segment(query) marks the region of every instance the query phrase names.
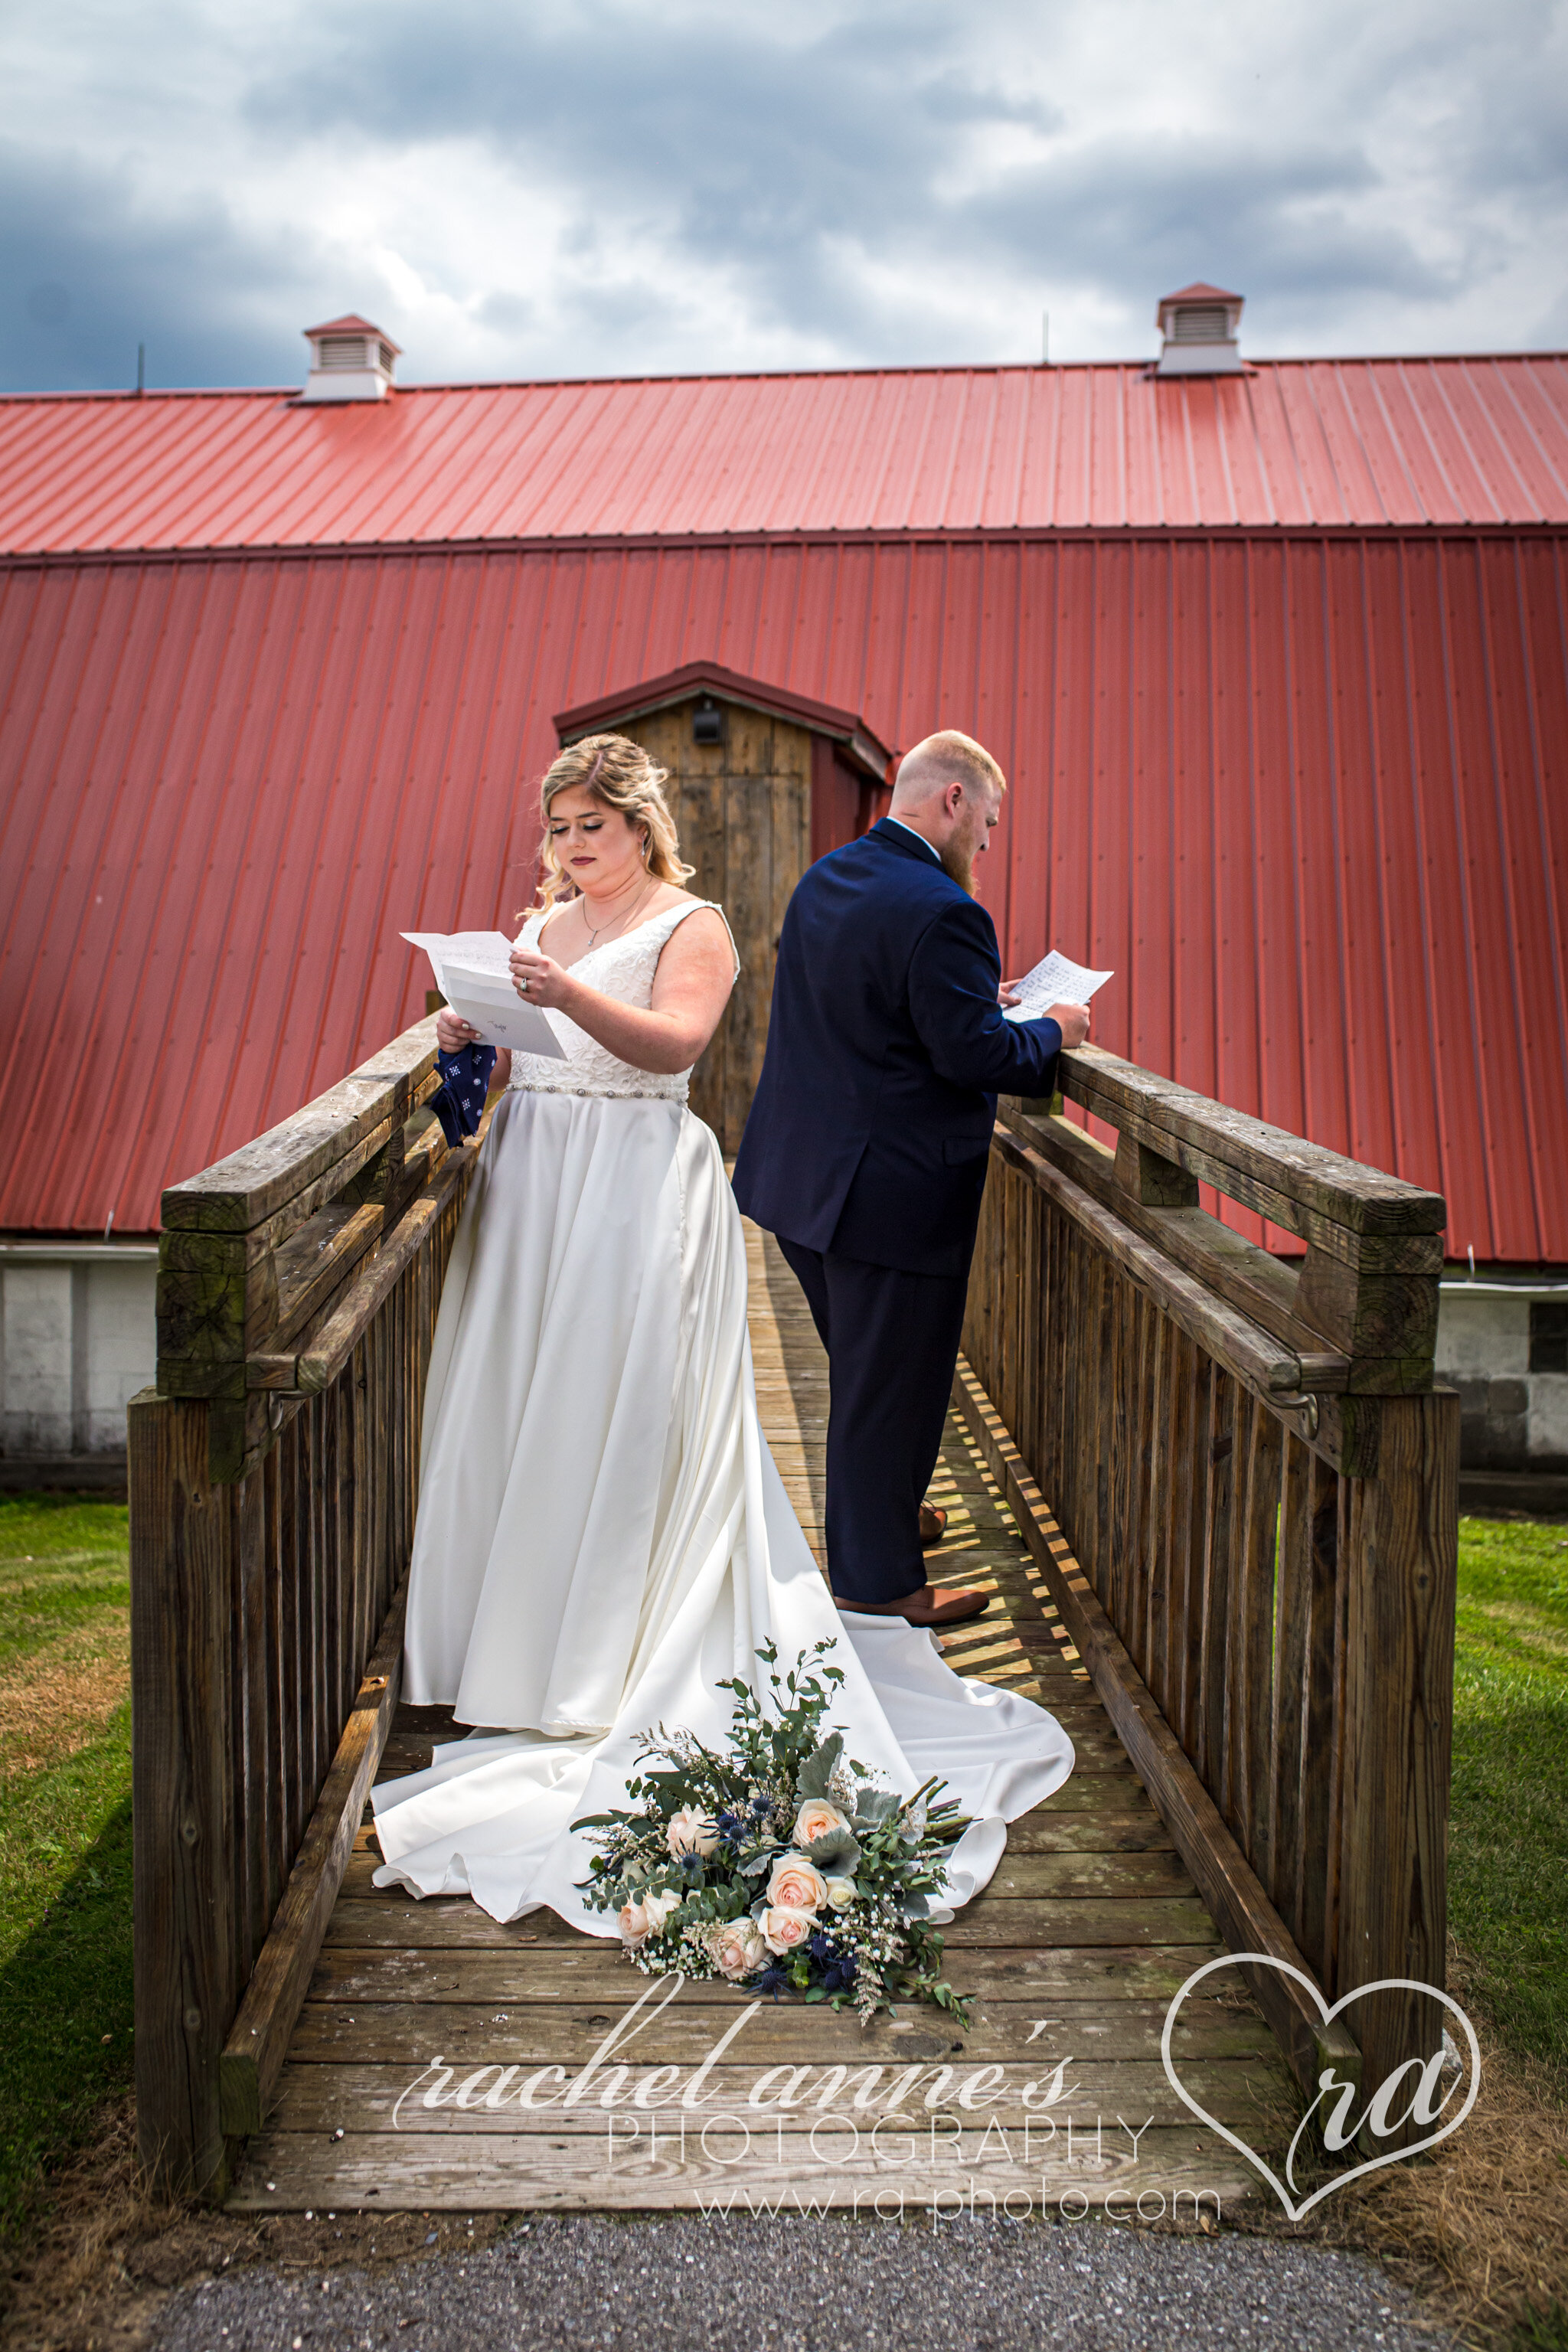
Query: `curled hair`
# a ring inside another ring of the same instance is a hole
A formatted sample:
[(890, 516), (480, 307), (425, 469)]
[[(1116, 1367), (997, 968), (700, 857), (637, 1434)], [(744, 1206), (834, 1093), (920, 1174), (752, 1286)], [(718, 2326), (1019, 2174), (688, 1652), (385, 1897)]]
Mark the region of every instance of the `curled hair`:
[(639, 743), (616, 733), (587, 736), (563, 751), (547, 771), (541, 784), (540, 805), (544, 832), (540, 855), (541, 877), (537, 905), (546, 907), (575, 898), (578, 889), (556, 858), (549, 831), (551, 807), (555, 797), (569, 787), (584, 786), (605, 807), (621, 811), (634, 826), (643, 828), (645, 862), (649, 874), (660, 882), (681, 886), (695, 869), (681, 860), (676, 827), (663, 789), (667, 775)]

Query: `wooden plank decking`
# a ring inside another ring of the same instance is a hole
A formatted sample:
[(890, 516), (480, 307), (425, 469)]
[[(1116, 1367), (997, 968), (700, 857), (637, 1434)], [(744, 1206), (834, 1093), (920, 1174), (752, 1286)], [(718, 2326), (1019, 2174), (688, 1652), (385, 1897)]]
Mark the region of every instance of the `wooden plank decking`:
[[(971, 1442), (952, 1417), (934, 1495), (951, 1512), (942, 1577), (989, 1584), (999, 1596), (985, 1622), (947, 1638), (946, 1653), (961, 1671), (1027, 1692), (1060, 1716), (1077, 1747), (1078, 1769), (1051, 1801), (1015, 1825), (994, 1881), (948, 1931), (950, 1975), (977, 2000), (970, 2031), (921, 2006), (865, 2029), (818, 2006), (751, 2004), (715, 1984), (689, 1984), (655, 2012), (668, 1987), (638, 1977), (610, 1943), (580, 1936), (546, 1913), (500, 1927), (465, 1900), (415, 1901), (372, 1888), (373, 1838), (362, 1828), (267, 2125), (240, 2162), (229, 2202), (243, 2209), (628, 2209), (724, 2204), (902, 2211), (928, 2206), (1035, 2210), (1142, 2196), (1151, 2220), (1178, 2191), (1230, 2203), (1251, 2189), (1247, 2167), (1176, 2100), (1159, 2061), (1166, 2003), (1192, 1971), (1220, 1950), (1214, 1927), (1048, 1604), (1034, 1566)], [(826, 1370), (803, 1299), (774, 1246), (751, 1232), (752, 1328), (762, 1419), (789, 1493), (820, 1556)], [(1266, 2152), (1289, 2137), (1294, 2092), (1273, 2040), (1238, 1978), (1224, 1974), (1219, 1997), (1187, 2003), (1174, 2042), (1184, 2082), (1212, 2114)], [(404, 1708), (383, 1759), (383, 1779), (422, 1767), (450, 1718)], [(921, 2070), (871, 2146), (870, 2130), (903, 2069)], [(642, 1995), (628, 2041), (584, 2071)], [(1046, 2105), (1046, 2084), (1065, 2058), (1060, 2097)]]

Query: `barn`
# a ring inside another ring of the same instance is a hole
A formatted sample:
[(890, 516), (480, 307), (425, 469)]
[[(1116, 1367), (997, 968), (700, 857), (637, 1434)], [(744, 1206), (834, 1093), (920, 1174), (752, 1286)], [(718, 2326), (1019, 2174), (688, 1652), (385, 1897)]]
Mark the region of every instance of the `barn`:
[[(1054, 947), (1116, 974), (1097, 1003), (1097, 1039), (1150, 1068), (1446, 1195), (1449, 1217), (1439, 1363), (1463, 1388), (1466, 1461), (1498, 1474), (1568, 1471), (1568, 362), (1561, 355), (1289, 361), (1247, 355), (1239, 297), (1195, 284), (1161, 303), (1158, 357), (1111, 363), (471, 384), (399, 384), (397, 346), (357, 314), (312, 329), (302, 386), (0, 399), (0, 751), (5, 1079), (12, 1139), (0, 1175), (0, 1447), (11, 1483), (117, 1475), (127, 1397), (150, 1378), (160, 1192), (308, 1101), (425, 1011), (428, 971), (400, 933), (506, 922), (532, 893), (532, 784), (562, 740), (604, 724), (643, 735), (669, 767), (698, 886), (732, 909), (746, 975), (698, 1084), (699, 1104), (732, 1149), (760, 1057), (777, 917), (804, 864), (873, 820), (896, 753), (938, 725), (977, 733), (1012, 780), (1007, 815), (983, 883), (1012, 971)], [(1233, 1220), (1281, 1251), (1300, 1245), (1235, 1210)]]

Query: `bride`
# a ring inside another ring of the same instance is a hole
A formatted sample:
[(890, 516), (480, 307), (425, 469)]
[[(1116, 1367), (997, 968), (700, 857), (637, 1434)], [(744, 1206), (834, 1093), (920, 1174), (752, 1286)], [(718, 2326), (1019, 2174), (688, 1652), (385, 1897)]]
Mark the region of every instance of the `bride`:
[[(785, 1664), (826, 1636), (846, 1675), (833, 1711), (858, 1757), (906, 1794), (939, 1772), (973, 1822), (952, 1854), (950, 1900), (961, 1904), (990, 1878), (1005, 1843), (1005, 1822), (1045, 1799), (1071, 1771), (1072, 1747), (1054, 1719), (1026, 1699), (952, 1674), (931, 1635), (894, 1616), (838, 1613), (790, 1507), (758, 1424), (748, 1335), (744, 1240), (714, 1135), (685, 1108), (689, 1075), (720, 1020), (740, 967), (721, 909), (689, 894), (659, 770), (636, 742), (602, 734), (563, 752), (542, 784), (543, 887), (511, 954), (514, 985), (546, 1014), (567, 1059), (500, 1055), (501, 1094), (473, 1177), (445, 1280), (426, 1387), (419, 1500), (407, 1605), (404, 1696), (482, 1728), (437, 1750), (432, 1767), (373, 1792), (383, 1864), (374, 1879), (424, 1895), (466, 1894), (503, 1922), (545, 1905), (588, 1933), (614, 1932), (578, 1893), (593, 1852), (570, 1824), (621, 1802), (639, 1759), (635, 1735), (662, 1723), (722, 1745), (731, 1708), (715, 1684), (757, 1674), (755, 1652), (771, 1638)], [(444, 1011), (437, 1033), (449, 1053), (479, 1034)]]

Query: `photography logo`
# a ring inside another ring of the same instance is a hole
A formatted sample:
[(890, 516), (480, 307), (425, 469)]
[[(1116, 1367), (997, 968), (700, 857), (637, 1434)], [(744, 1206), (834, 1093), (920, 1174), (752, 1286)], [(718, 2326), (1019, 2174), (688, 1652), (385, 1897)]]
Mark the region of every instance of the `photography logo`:
[[(1024, 2020), (1006, 2003), (990, 2021), (991, 2048), (971, 2055), (944, 2034), (851, 2054), (795, 2051), (784, 2063), (754, 2064), (744, 2044), (764, 2004), (756, 1999), (729, 2015), (701, 2004), (683, 2013), (682, 2062), (659, 2063), (643, 2037), (683, 1991), (679, 1973), (651, 1981), (617, 2018), (595, 2017), (598, 2043), (577, 2063), (453, 2064), (436, 2055), (404, 2089), (392, 2112), (393, 2129), (429, 2130), (432, 2114), (446, 2109), (458, 2131), (465, 2115), (510, 2110), (517, 2118), (510, 2160), (525, 2171), (547, 2141), (591, 2199), (590, 2179), (620, 2203), (628, 2179), (660, 2185), (660, 2201), (689, 2202), (713, 2219), (735, 2210), (826, 2213), (832, 2205), (900, 2220), (913, 2207), (939, 2221), (985, 2208), (1018, 2221), (1037, 2210), (1077, 2221), (1095, 2209), (1119, 2222), (1177, 2218), (1237, 2193), (1236, 2182), (1173, 2175), (1157, 2122), (1089, 2106), (1069, 2072), (1076, 2062), (1039, 2038), (1065, 2019)], [(1469, 2019), (1446, 1993), (1413, 1979), (1383, 1979), (1328, 2005), (1306, 1972), (1264, 1954), (1223, 1954), (1189, 1975), (1166, 2007), (1159, 2048), (1164, 2074), (1178, 2101), (1271, 2189), (1293, 2221), (1352, 2180), (1437, 2145), (1468, 2116), (1479, 2091), (1480, 2053)], [(1323, 2066), (1278, 2172), (1240, 2133), (1216, 2119), (1182, 2082), (1173, 2044), (1184, 2006), (1219, 1969), (1275, 1969), (1295, 1980), (1325, 2027), (1374, 1994), (1394, 1990), (1428, 1995), (1456, 2023), (1429, 2057), (1409, 2059), (1376, 2086)], [(1297, 2169), (1310, 2131), (1332, 2158), (1412, 2131), (1425, 2136), (1352, 2163), (1303, 2194)], [(1021, 2064), (1002, 2058), (997, 2035), (1029, 2052)], [(912, 2020), (892, 2029), (914, 2036)]]
[[(1225, 1954), (1196, 1970), (1181, 1987), (1167, 2009), (1161, 2045), (1163, 2069), (1178, 2097), (1206, 2126), (1240, 2153), (1274, 2190), (1289, 2219), (1300, 2220), (1318, 2203), (1356, 2179), (1433, 2147), (1458, 2129), (1474, 2106), (1480, 2085), (1480, 2056), (1477, 2037), (1465, 2011), (1447, 1994), (1418, 1980), (1389, 1979), (1361, 1986), (1329, 2006), (1308, 1974), (1269, 1955)], [(1318, 2092), (1292, 2137), (1281, 2179), (1242, 2137), (1215, 2120), (1181, 2082), (1173, 2055), (1173, 2034), (1183, 2003), (1215, 1971), (1243, 1965), (1275, 1970), (1293, 1979), (1306, 1993), (1325, 2026), (1373, 1995), (1388, 1990), (1418, 1991), (1442, 2005), (1461, 2029), (1468, 2052), (1468, 2073), (1445, 2042), (1429, 2058), (1407, 2060), (1368, 2094), (1365, 2086), (1341, 2081), (1331, 2065), (1319, 2075)], [(1315, 2116), (1324, 2147), (1333, 2155), (1353, 2147), (1366, 2131), (1374, 2139), (1389, 2137), (1413, 2122), (1421, 2128), (1436, 2124), (1464, 2085), (1464, 2103), (1428, 2136), (1349, 2167), (1303, 2198), (1297, 2198), (1297, 2153)]]

